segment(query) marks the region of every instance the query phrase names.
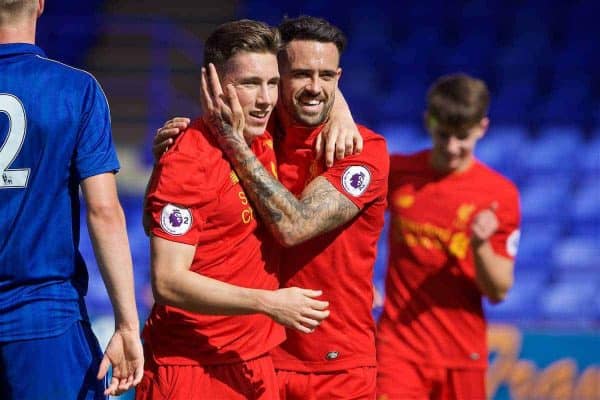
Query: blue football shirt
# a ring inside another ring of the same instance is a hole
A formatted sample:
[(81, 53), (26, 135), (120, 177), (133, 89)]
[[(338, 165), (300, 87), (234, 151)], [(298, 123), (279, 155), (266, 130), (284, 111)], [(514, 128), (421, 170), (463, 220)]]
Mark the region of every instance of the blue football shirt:
[(87, 291), (88, 277), (86, 268), (78, 250), (79, 236), (79, 183), (87, 177), (119, 170), (119, 165), (112, 141), (109, 109), (104, 93), (95, 79), (88, 73), (46, 58), (40, 47), (28, 44), (2, 44), (0, 48), (0, 342), (53, 336), (64, 332), (74, 321), (87, 318), (83, 297)]

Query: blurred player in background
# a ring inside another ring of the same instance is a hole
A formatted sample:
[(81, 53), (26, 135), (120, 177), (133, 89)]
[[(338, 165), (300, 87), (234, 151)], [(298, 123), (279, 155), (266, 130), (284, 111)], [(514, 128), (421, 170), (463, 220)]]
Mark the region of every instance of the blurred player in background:
[[(112, 142), (109, 110), (104, 94), (95, 79), (87, 73), (45, 58), (44, 52), (34, 44), (37, 18), (42, 15), (44, 0), (0, 0), (0, 230), (0, 398), (5, 399), (103, 399), (105, 394), (118, 394), (137, 384), (142, 376), (143, 357), (139, 334), (139, 323), (134, 296), (133, 275), (124, 215), (117, 196), (115, 177), (119, 164)], [(78, 250), (79, 234), (79, 185), (86, 201), (88, 224), (95, 253), (115, 314), (115, 331), (103, 355), (91, 329), (83, 297), (87, 290), (88, 276), (85, 264)], [(112, 380), (106, 391), (102, 380), (111, 364), (113, 368)]]
[(390, 252), (384, 305), (377, 332), (378, 376), (378, 400), (486, 399), (484, 376), (487, 364), (486, 324), (482, 309), (482, 295), (494, 303), (502, 301), (513, 284), (513, 267), (518, 245), (520, 216), (518, 192), (514, 184), (476, 159), (473, 153), (477, 142), (484, 136), (489, 124), (488, 116), (489, 92), (484, 82), (462, 74), (440, 77), (428, 91), (425, 125), (432, 138), (433, 148), (410, 155), (395, 155), (391, 157), (388, 201), (391, 214), (389, 245)]
[[(272, 353), (277, 371), (282, 399), (374, 399), (375, 393), (376, 367), (374, 329), (371, 308), (373, 300), (372, 279), (377, 240), (381, 231), (386, 200), (389, 161), (385, 142), (382, 137), (362, 126), (358, 127), (364, 143), (362, 154), (348, 156), (327, 170), (324, 163), (315, 160), (314, 149), (316, 138), (330, 114), (341, 73), (339, 62), (346, 40), (342, 32), (324, 20), (310, 16), (284, 20), (279, 27), (284, 45), (279, 57), (281, 84), (276, 127), (280, 183), (264, 168), (243, 139), (244, 116), (235, 92), (230, 86), (223, 93), (213, 72), (210, 77), (211, 86), (204, 86), (204, 100), (218, 131), (217, 138), (233, 164), (252, 203), (275, 238), (286, 248), (282, 254), (281, 283), (283, 287), (317, 287), (323, 289), (323, 298), (330, 303), (331, 316), (311, 335), (288, 329), (286, 341)], [(219, 120), (220, 116), (231, 123), (223, 125)]]
[[(136, 399), (278, 399), (278, 390), (276, 377), (269, 351), (285, 339), (285, 331), (277, 322), (303, 333), (311, 333), (328, 314), (327, 302), (314, 299), (321, 291), (295, 288), (278, 289), (279, 249), (265, 231), (258, 226), (252, 209), (236, 174), (208, 131), (205, 116), (191, 124), (156, 165), (147, 195), (147, 211), (150, 216), (152, 285), (156, 303), (144, 329), (144, 346), (147, 358), (144, 377), (137, 391)], [(280, 42), (278, 31), (260, 22), (241, 20), (220, 25), (205, 42), (204, 63), (214, 63), (223, 84), (231, 86), (239, 100), (245, 124), (242, 134), (243, 142), (270, 174), (276, 174), (275, 156), (271, 135), (265, 130), (271, 113), (277, 101), (279, 77), (277, 58)]]

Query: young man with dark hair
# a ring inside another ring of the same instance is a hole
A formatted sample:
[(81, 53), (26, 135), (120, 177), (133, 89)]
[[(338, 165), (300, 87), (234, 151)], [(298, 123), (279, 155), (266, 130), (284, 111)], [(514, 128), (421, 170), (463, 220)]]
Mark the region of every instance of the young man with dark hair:
[(314, 158), (313, 148), (316, 138), (330, 114), (341, 72), (339, 62), (345, 39), (341, 31), (324, 20), (311, 17), (301, 17), (284, 21), (280, 27), (284, 44), (278, 58), (281, 77), (276, 129), (278, 133), (277, 149), (279, 181), (266, 171), (241, 137), (241, 129), (244, 122), (234, 90), (226, 86), (224, 95), (212, 69), (209, 89), (205, 81), (204, 101), (212, 119), (216, 137), (232, 163), (261, 219), (279, 243), (286, 247), (281, 255), (281, 287), (304, 286), (323, 288), (323, 298), (330, 303), (331, 316), (310, 336), (288, 330), (286, 342), (272, 352), (282, 399), (373, 399), (375, 395), (376, 361), (375, 357), (374, 324), (371, 314), (373, 298), (372, 275), (376, 252), (376, 243), (382, 228), (386, 198), (389, 160), (384, 139), (363, 126), (357, 127), (364, 141), (363, 152), (337, 161), (330, 169)]
[[(150, 217), (152, 286), (156, 302), (143, 333), (147, 361), (142, 381), (137, 390), (136, 399), (278, 399), (277, 381), (269, 352), (286, 338), (283, 327), (276, 322), (305, 333), (312, 332), (327, 315), (327, 302), (314, 299), (321, 291), (292, 287), (278, 290), (278, 248), (269, 243), (269, 235), (260, 228), (238, 177), (213, 138), (208, 133), (206, 115), (191, 124), (156, 165), (148, 191), (146, 210)], [(260, 22), (241, 20), (222, 24), (208, 38), (205, 45), (205, 63), (215, 63), (215, 79), (229, 86), (239, 100), (239, 111), (246, 122), (241, 132), (243, 142), (269, 173), (276, 173), (275, 158), (271, 136), (265, 129), (278, 97), (279, 74), (276, 57), (280, 45), (278, 31)]]
[(473, 152), (477, 143), (484, 135), (488, 127), (489, 92), (484, 82), (463, 74), (442, 76), (431, 87), (427, 96), (427, 109), (424, 114), (425, 126), (433, 139), (432, 149), (409, 155), (392, 155), (390, 163), (389, 198), (391, 221), (389, 240), (389, 256), (384, 307), (377, 330), (378, 380), (378, 400), (422, 399), (441, 400), (486, 399), (484, 376), (487, 364), (486, 325), (481, 302), (484, 295), (493, 303), (502, 301), (513, 284), (513, 267), (518, 245), (520, 216), (518, 192), (514, 184), (476, 159)]
[[(46, 58), (44, 52), (35, 45), (36, 22), (44, 10), (44, 0), (0, 0), (0, 341), (0, 398), (8, 400), (77, 399), (104, 399), (106, 394), (116, 395), (136, 385), (142, 377), (143, 357), (139, 334), (139, 324), (134, 295), (133, 275), (124, 214), (118, 199), (115, 177), (120, 165), (112, 142), (109, 110), (104, 93), (95, 79), (87, 73)], [(79, 250), (79, 186), (87, 206), (88, 226), (98, 264), (115, 313), (115, 331), (108, 344), (104, 356), (90, 326), (84, 299), (88, 283), (88, 274)], [(107, 389), (102, 381), (112, 363), (112, 378)]]

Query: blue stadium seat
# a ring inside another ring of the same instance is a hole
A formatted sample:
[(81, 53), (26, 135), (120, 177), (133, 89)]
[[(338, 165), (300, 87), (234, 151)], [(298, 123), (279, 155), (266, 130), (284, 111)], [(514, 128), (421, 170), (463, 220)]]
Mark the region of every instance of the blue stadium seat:
[(553, 251), (552, 256), (555, 267), (560, 270), (571, 271), (575, 270), (594, 271), (600, 277), (600, 239), (598, 236), (594, 237), (590, 236), (574, 236), (564, 238), (555, 245)]
[(505, 300), (501, 303), (496, 305), (491, 305), (488, 301), (484, 302), (485, 312), (487, 318), (491, 321), (502, 321), (507, 320), (512, 322), (529, 321), (536, 318), (539, 313), (539, 307), (538, 300), (544, 290), (549, 275), (548, 271), (542, 270), (531, 271), (517, 268), (515, 271), (515, 281)]
[(508, 45), (499, 51), (497, 59), (497, 68), (500, 73), (511, 77), (526, 76), (531, 76), (535, 74), (539, 67), (550, 63), (552, 51), (548, 38), (548, 34), (544, 32), (528, 31), (523, 31), (517, 33)]
[(559, 221), (553, 220), (548, 221), (534, 222), (524, 222), (521, 227), (522, 232), (518, 252), (516, 258), (516, 268), (520, 270), (544, 270), (549, 271), (552, 266), (552, 259), (553, 249), (557, 243), (561, 235), (562, 229), (562, 225)]
[(516, 169), (515, 159), (520, 149), (528, 139), (528, 131), (524, 126), (518, 125), (495, 124), (492, 119), (489, 131), (477, 145), (476, 150), (477, 157), (502, 173), (513, 179), (518, 178), (518, 172)]
[(545, 221), (551, 221), (564, 214), (565, 209), (570, 203), (570, 194), (571, 178), (566, 176), (537, 176), (528, 180), (521, 190), (521, 206), (524, 223), (530, 221), (544, 222)]
[(537, 89), (535, 79), (527, 75), (502, 80), (497, 93), (492, 97), (490, 109), (490, 115), (492, 119), (492, 124), (501, 123), (517, 124), (527, 123), (531, 117), (530, 113), (532, 105), (537, 96)]
[(597, 275), (593, 277), (586, 273), (578, 274), (570, 273), (560, 276), (553, 284), (549, 285), (544, 293), (540, 296), (540, 303), (542, 316), (549, 319), (560, 320), (563, 322), (582, 323), (593, 320), (595, 312), (593, 306), (599, 288)]
[(600, 223), (600, 175), (596, 175), (584, 180), (580, 180), (577, 185), (578, 189), (574, 192), (573, 201), (571, 207), (571, 218), (577, 223), (589, 221)]
[(550, 126), (541, 129), (535, 140), (530, 142), (522, 148), (520, 155), (519, 164), (527, 174), (539, 174), (564, 172), (571, 169), (564, 166), (576, 165), (577, 154), (580, 149), (583, 139), (583, 133), (578, 126), (569, 125), (571, 126)]
[(538, 121), (545, 124), (555, 123), (562, 124), (582, 124), (587, 122), (592, 119), (591, 108), (588, 85), (586, 85), (585, 80), (574, 79), (567, 82), (563, 82), (560, 86), (553, 88), (551, 94), (541, 100), (539, 105), (534, 109), (533, 114)]
[(430, 147), (430, 139), (426, 131), (418, 125), (416, 124), (397, 122), (388, 122), (377, 127), (377, 132), (383, 135), (386, 139), (389, 153), (391, 154), (404, 153), (402, 154), (412, 153)]
[(600, 175), (600, 129), (597, 129), (592, 135), (591, 139), (584, 143), (578, 154), (578, 163), (577, 168), (579, 173), (584, 176), (597, 179)]

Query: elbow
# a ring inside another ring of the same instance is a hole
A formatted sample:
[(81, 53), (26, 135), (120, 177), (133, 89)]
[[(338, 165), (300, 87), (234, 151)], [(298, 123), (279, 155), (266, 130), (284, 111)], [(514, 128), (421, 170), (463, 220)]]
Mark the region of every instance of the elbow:
[(87, 212), (88, 220), (94, 222), (100, 222), (102, 223), (124, 225), (125, 221), (124, 213), (119, 203), (117, 202), (96, 202), (98, 203), (88, 204), (87, 208)]
[(485, 294), (489, 301), (493, 304), (499, 304), (505, 300), (512, 285), (512, 283), (510, 284), (495, 287), (490, 290), (487, 290)]
[(277, 241), (281, 246), (285, 248), (289, 248), (297, 245), (305, 241), (306, 239), (293, 234), (279, 234), (275, 236)]
[(490, 302), (491, 303), (495, 305), (500, 303), (504, 301), (506, 297), (508, 292), (506, 291), (495, 291), (494, 293), (490, 293), (486, 294), (486, 296)]
[(158, 304), (163, 305), (174, 305), (175, 301), (175, 293), (172, 289), (172, 285), (168, 277), (157, 274), (153, 272), (152, 275), (151, 284), (154, 301)]

